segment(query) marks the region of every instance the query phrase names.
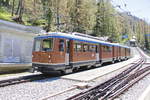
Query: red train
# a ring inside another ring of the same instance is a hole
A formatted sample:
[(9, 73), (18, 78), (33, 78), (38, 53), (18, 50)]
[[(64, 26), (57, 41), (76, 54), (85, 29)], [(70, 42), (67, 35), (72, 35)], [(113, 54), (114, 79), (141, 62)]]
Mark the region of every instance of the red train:
[(33, 61), (32, 65), (34, 69), (39, 71), (43, 73), (48, 73), (52, 71), (60, 71), (66, 73), (68, 73), (78, 69), (78, 68), (85, 67), (96, 67), (101, 65), (102, 63), (107, 62), (111, 62), (113, 63), (118, 60), (119, 61), (128, 59), (130, 56), (130, 48), (128, 47), (117, 44), (101, 41), (96, 37), (91, 36), (79, 33), (71, 33), (73, 34), (61, 33), (57, 32), (55, 33), (50, 33), (43, 35), (35, 37), (33, 52), (32, 63)]

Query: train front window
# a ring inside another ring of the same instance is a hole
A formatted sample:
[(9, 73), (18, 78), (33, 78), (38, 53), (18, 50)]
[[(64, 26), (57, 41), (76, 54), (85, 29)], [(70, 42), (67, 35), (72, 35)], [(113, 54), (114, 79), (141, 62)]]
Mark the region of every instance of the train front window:
[(42, 40), (35, 40), (34, 51), (40, 51), (41, 41)]
[(52, 51), (53, 41), (53, 39), (45, 39), (43, 40), (42, 51)]

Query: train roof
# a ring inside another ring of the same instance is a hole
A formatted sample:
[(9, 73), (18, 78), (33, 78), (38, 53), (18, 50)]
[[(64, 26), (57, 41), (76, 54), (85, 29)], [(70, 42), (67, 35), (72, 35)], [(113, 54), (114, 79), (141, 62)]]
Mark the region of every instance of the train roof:
[(125, 46), (115, 43), (111, 43), (100, 40), (96, 37), (91, 36), (87, 35), (82, 34), (84, 35), (82, 35), (80, 32), (78, 35), (75, 33), (69, 33), (71, 34), (67, 33), (55, 32), (48, 32), (50, 33), (40, 35), (34, 38), (37, 39), (44, 39), (52, 37), (57, 38), (64, 38), (72, 40), (83, 41), (84, 42), (95, 43), (100, 44), (98, 43), (105, 45), (112, 46), (116, 46), (121, 47), (128, 48), (130, 47)]

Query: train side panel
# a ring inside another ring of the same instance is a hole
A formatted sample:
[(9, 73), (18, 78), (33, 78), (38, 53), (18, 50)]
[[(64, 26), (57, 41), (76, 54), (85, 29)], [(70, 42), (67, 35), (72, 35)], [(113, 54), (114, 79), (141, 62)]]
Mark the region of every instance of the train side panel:
[(126, 56), (126, 49), (123, 47), (121, 47), (120, 50), (120, 54), (121, 58), (120, 56), (121, 60), (124, 60)]
[(101, 62), (108, 62), (113, 61), (113, 50), (112, 46), (102, 45), (100, 45), (100, 53), (99, 51)]
[(130, 49), (128, 48), (126, 48), (126, 57), (127, 59), (130, 58)]
[[(33, 62), (33, 66), (34, 66), (38, 67), (38, 70), (42, 72), (57, 70), (61, 70), (65, 68), (65, 59), (64, 59), (66, 55), (66, 41), (65, 39), (61, 39), (53, 38), (52, 46), (53, 44), (53, 46), (51, 51), (37, 51), (33, 52), (33, 56), (32, 60)], [(61, 46), (60, 44), (61, 41)], [(43, 45), (43, 42), (42, 43)]]
[(83, 42), (72, 40), (71, 41), (71, 45), (70, 47), (72, 48), (70, 52), (70, 64), (75, 67), (87, 65), (91, 64), (95, 64), (96, 62), (96, 46), (98, 45), (94, 44)]
[(119, 51), (119, 47), (117, 46), (113, 46), (113, 57), (114, 61), (118, 60), (119, 58), (119, 53), (120, 55)]
[[(53, 46), (53, 50), (51, 51), (45, 51), (33, 52), (33, 62), (37, 62), (51, 64), (65, 64), (65, 58), (64, 60), (65, 56), (66, 48), (65, 50), (66, 46), (65, 43), (65, 39), (55, 39), (54, 37), (53, 43), (54, 41)], [(64, 50), (60, 51), (59, 50), (59, 41), (62, 40), (64, 41)]]

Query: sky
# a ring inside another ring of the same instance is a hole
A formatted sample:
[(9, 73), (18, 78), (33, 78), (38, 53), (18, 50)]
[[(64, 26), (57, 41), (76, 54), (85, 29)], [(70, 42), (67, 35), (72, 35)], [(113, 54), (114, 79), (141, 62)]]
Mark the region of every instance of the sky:
[(114, 6), (119, 5), (120, 5), (122, 9), (117, 8), (118, 10), (123, 11), (131, 12), (132, 15), (136, 16), (145, 20), (149, 23), (150, 23), (150, 0), (111, 0)]

